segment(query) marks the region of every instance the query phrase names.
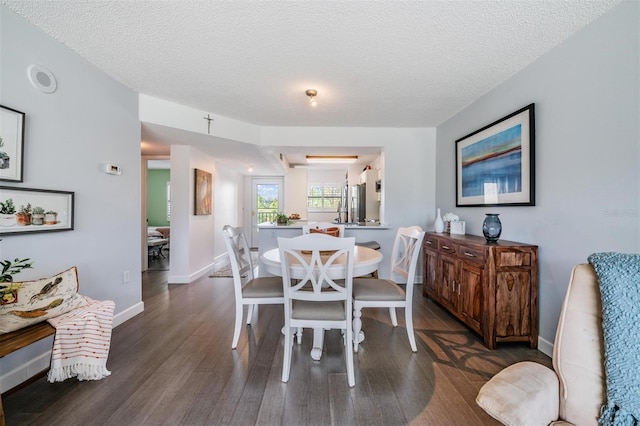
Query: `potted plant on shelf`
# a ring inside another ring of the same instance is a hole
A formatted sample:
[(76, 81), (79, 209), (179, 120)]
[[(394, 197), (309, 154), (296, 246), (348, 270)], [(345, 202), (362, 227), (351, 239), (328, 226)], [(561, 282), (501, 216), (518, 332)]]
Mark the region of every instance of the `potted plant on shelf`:
[(33, 208), (31, 220), (32, 225), (44, 225), (45, 211), (42, 207), (37, 206)]
[(278, 212), (275, 217), (275, 220), (278, 225), (287, 225), (289, 221), (289, 219), (287, 215), (282, 212)]
[(45, 216), (44, 221), (45, 225), (55, 225), (57, 222), (57, 212), (49, 210), (45, 212)]
[(29, 202), (26, 206), (22, 205), (21, 205), (20, 209), (16, 214), (17, 221), (17, 225), (22, 226), (26, 226), (31, 224), (31, 218), (32, 208), (30, 203)]
[(15, 207), (12, 199), (10, 198), (4, 202), (0, 202), (0, 226), (4, 226), (6, 227), (15, 225), (16, 219), (15, 213), (16, 213)]

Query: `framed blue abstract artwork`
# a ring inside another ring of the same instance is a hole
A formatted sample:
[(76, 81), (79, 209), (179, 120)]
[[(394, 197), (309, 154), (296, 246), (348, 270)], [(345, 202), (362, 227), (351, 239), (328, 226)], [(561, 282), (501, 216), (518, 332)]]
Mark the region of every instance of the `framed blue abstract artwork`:
[(535, 200), (535, 143), (534, 104), (532, 103), (456, 141), (456, 207), (482, 206), (535, 206)]

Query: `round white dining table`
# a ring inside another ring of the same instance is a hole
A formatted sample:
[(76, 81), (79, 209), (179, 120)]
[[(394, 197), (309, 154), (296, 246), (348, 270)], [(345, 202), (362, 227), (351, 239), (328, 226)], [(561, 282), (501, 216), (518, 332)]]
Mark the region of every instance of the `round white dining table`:
[[(365, 276), (377, 271), (379, 265), (383, 258), (383, 254), (378, 251), (367, 247), (355, 246), (354, 251), (354, 268), (353, 277)], [(265, 252), (260, 258), (261, 266), (265, 267), (267, 273), (276, 276), (282, 276), (282, 268), (279, 249), (275, 248)], [(323, 344), (324, 330), (320, 329), (314, 329), (313, 348), (311, 351), (311, 358), (317, 361), (321, 358)], [(333, 279), (342, 278), (345, 274), (344, 260), (338, 259), (329, 269), (329, 274)], [(302, 264), (298, 269), (293, 262), (290, 267), (291, 278), (303, 279), (306, 273)], [(360, 336), (354, 337), (361, 341), (364, 337), (364, 332)], [(262, 277), (262, 270), (260, 274)]]
[[(354, 251), (354, 267), (353, 276), (356, 277), (369, 275), (377, 270), (379, 265), (383, 258), (382, 252), (367, 247), (355, 246)], [(275, 248), (265, 252), (261, 257), (261, 266), (265, 267), (267, 273), (276, 276), (282, 276), (281, 263), (279, 249)], [(329, 269), (331, 278), (339, 278), (344, 277), (344, 260), (338, 259)], [(295, 263), (291, 265), (291, 272), (292, 278), (304, 278), (305, 271), (303, 267), (296, 268)]]

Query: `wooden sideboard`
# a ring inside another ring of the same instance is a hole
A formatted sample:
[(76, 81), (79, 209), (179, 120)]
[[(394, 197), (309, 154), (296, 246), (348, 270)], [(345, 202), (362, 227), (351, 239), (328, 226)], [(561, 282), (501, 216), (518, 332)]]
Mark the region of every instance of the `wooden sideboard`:
[(453, 235), (427, 232), (423, 241), (424, 263), (424, 274), (423, 295), (432, 298), (473, 330), (482, 336), (486, 347), (494, 350), (498, 342), (509, 342), (528, 341), (531, 348), (537, 348), (538, 334), (538, 263), (537, 246), (503, 240), (490, 244), (482, 237), (470, 235)]

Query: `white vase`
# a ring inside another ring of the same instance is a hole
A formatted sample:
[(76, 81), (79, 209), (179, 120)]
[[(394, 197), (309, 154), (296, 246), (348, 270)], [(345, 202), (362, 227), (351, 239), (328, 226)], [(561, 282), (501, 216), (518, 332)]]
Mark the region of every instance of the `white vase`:
[(444, 229), (444, 223), (441, 214), (440, 208), (438, 208), (437, 211), (437, 216), (435, 220), (434, 225), (435, 232), (440, 233), (442, 233)]

